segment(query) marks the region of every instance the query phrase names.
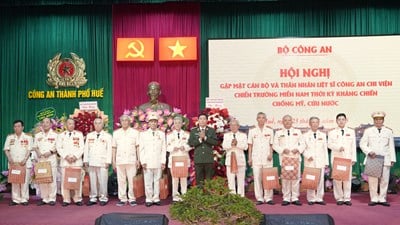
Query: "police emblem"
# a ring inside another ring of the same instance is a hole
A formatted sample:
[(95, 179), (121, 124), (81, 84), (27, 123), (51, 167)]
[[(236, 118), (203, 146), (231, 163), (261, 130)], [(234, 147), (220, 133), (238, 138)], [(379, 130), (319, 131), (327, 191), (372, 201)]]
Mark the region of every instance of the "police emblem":
[(66, 58), (60, 59), (62, 53), (57, 53), (53, 58), (49, 60), (47, 67), (48, 71), (47, 78), (47, 84), (56, 88), (63, 87), (74, 87), (79, 88), (87, 83), (85, 68), (86, 66), (84, 60), (74, 53), (70, 53), (72, 58)]

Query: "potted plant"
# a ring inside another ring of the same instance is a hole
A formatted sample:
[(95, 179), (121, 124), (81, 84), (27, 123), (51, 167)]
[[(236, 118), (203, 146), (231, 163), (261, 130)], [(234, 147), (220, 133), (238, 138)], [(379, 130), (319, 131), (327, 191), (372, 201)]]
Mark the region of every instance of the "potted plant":
[(215, 179), (206, 181), (203, 188), (191, 188), (186, 194), (182, 196), (183, 201), (175, 203), (170, 207), (170, 213), (172, 218), (189, 225), (197, 224), (206, 225), (219, 224), (217, 225), (240, 224), (259, 224), (262, 220), (262, 214), (257, 209), (252, 201), (239, 195), (232, 194), (228, 188), (226, 179), (219, 177)]

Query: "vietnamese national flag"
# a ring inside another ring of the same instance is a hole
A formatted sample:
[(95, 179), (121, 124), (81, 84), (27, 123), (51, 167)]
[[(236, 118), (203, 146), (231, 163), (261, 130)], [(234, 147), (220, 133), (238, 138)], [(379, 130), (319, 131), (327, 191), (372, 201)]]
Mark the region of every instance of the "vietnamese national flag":
[(117, 44), (116, 61), (154, 61), (154, 38), (117, 38)]
[(178, 61), (193, 60), (197, 60), (197, 37), (170, 37), (166, 38), (159, 38), (159, 61)]

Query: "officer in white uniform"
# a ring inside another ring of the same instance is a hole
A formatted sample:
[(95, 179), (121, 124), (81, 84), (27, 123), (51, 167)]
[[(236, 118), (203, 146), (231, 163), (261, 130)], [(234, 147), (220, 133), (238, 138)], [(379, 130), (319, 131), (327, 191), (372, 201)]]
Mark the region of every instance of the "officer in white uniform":
[(148, 207), (152, 206), (153, 204), (157, 205), (161, 205), (160, 198), (159, 199), (160, 190), (159, 181), (163, 172), (161, 171), (165, 169), (166, 154), (165, 133), (157, 128), (158, 124), (158, 115), (154, 112), (149, 115), (149, 129), (140, 133), (139, 140), (139, 146), (140, 162), (143, 168), (144, 173), (145, 193), (146, 199), (144, 204)]
[(274, 137), (274, 133), (272, 129), (266, 125), (266, 114), (260, 111), (257, 115), (257, 125), (253, 128), (249, 130), (248, 137), (248, 149), (249, 153), (248, 162), (250, 166), (252, 166), (254, 177), (254, 187), (256, 202), (257, 205), (263, 204), (265, 202), (270, 205), (274, 205), (273, 198), (273, 190), (263, 190), (262, 183), (262, 168), (273, 168), (273, 151), (272, 146)]
[(4, 147), (4, 151), (8, 159), (9, 165), (18, 164), (22, 166), (26, 166), (25, 177), (25, 182), (21, 184), (14, 183), (12, 184), (11, 197), (12, 199), (9, 205), (12, 206), (20, 204), (27, 206), (28, 205), (29, 195), (30, 171), (32, 167), (32, 163), (30, 157), (33, 144), (33, 138), (23, 132), (24, 128), (24, 124), (22, 120), (15, 120), (13, 124), (14, 133), (7, 136)]
[[(174, 118), (174, 130), (167, 135), (167, 150), (169, 154), (168, 166), (170, 169), (173, 176), (172, 169), (172, 156), (183, 156), (187, 157), (187, 166), (190, 167), (190, 161), (189, 152), (191, 148), (188, 144), (190, 133), (181, 129), (183, 124), (182, 117), (178, 116)], [(181, 201), (182, 200), (179, 195), (178, 188), (180, 182), (181, 194), (184, 195), (187, 191), (187, 177), (182, 177), (180, 178), (172, 176), (172, 189), (172, 196), (173, 202)]]
[(52, 123), (48, 117), (42, 120), (42, 131), (35, 135), (34, 148), (39, 162), (50, 162), (52, 171), (53, 180), (51, 183), (39, 184), (40, 191), (42, 200), (36, 205), (40, 206), (46, 204), (53, 206), (56, 204), (57, 184), (56, 185), (57, 165), (57, 156), (56, 143), (58, 136), (51, 128)]
[(317, 117), (310, 117), (309, 122), (310, 130), (303, 135), (305, 145), (305, 149), (303, 153), (304, 159), (304, 166), (307, 167), (316, 168), (320, 169), (320, 178), (318, 184), (317, 190), (307, 190), (307, 200), (309, 205), (318, 204), (322, 205), (326, 205), (326, 203), (323, 199), (324, 195), (324, 176), (325, 168), (329, 166), (329, 161), (327, 145), (327, 138), (326, 134), (318, 130), (320, 123), (320, 119)]
[[(368, 176), (368, 180), (370, 196), (371, 200), (368, 206), (374, 206), (378, 204), (385, 206), (390, 206), (390, 204), (387, 200), (387, 193), (388, 185), (389, 181), (390, 169), (396, 161), (393, 133), (392, 130), (383, 125), (386, 114), (383, 112), (375, 112), (371, 114), (374, 121), (374, 126), (366, 129), (360, 141), (360, 146), (361, 150), (365, 153), (366, 157), (374, 158), (378, 155), (384, 156), (384, 164), (383, 168), (382, 177), (378, 178), (376, 177)], [(378, 184), (379, 186), (379, 195), (378, 192)]]
[[(290, 157), (298, 159), (300, 166), (301, 160), (301, 155), (303, 152), (305, 147), (301, 131), (292, 127), (293, 120), (290, 115), (285, 115), (282, 119), (282, 121), (284, 128), (280, 130), (275, 133), (273, 148), (278, 153), (280, 158), (281, 164), (283, 157)], [(300, 206), (303, 204), (299, 201), (300, 189), (299, 191), (300, 175), (300, 168), (299, 166), (298, 174), (298, 178), (295, 180), (282, 179), (282, 184), (283, 200), (282, 205), (285, 206), (289, 205), (291, 201), (295, 205)]]
[[(331, 151), (331, 160), (332, 164), (335, 157), (343, 158), (347, 159), (351, 159), (353, 165), (357, 162), (356, 140), (355, 133), (354, 129), (345, 126), (347, 122), (347, 116), (343, 113), (339, 113), (336, 117), (336, 122), (338, 127), (329, 132), (328, 137), (328, 147)], [(349, 167), (349, 176), (347, 181), (333, 180), (333, 188), (334, 196), (337, 202), (337, 205), (342, 205), (344, 204), (350, 206), (352, 205), (351, 200), (351, 189), (352, 171), (352, 167)]]
[(103, 130), (104, 124), (103, 120), (100, 118), (95, 118), (94, 123), (95, 130), (87, 135), (86, 140), (84, 151), (84, 158), (83, 160), (85, 167), (89, 167), (90, 189), (90, 199), (87, 204), (89, 206), (97, 204), (97, 199), (99, 196), (100, 205), (103, 206), (108, 203), (108, 195), (107, 191), (108, 181), (108, 171), (109, 167), (112, 162), (112, 136), (107, 132)]
[[(226, 152), (226, 157), (225, 164), (227, 169), (226, 173), (228, 181), (228, 186), (232, 193), (237, 194), (243, 197), (245, 196), (244, 185), (246, 167), (246, 163), (244, 151), (246, 151), (248, 147), (247, 139), (247, 135), (244, 133), (239, 131), (239, 121), (233, 118), (230, 122), (230, 132), (225, 133), (222, 145), (223, 148)], [(237, 163), (237, 172), (235, 173), (231, 171), (231, 156), (233, 153), (235, 154)], [(237, 182), (234, 181), (236, 177)], [(235, 190), (237, 186), (237, 191)]]
[[(82, 159), (84, 150), (84, 138), (82, 132), (75, 130), (75, 121), (70, 118), (66, 122), (67, 130), (58, 135), (57, 146), (58, 153), (61, 159), (60, 162), (60, 166), (62, 169), (62, 183), (61, 192), (63, 197), (63, 201), (62, 206), (68, 206), (71, 202), (71, 198), (70, 196), (71, 190), (64, 188), (65, 168), (76, 168), (81, 169), (81, 181), (83, 180), (84, 172), (82, 169), (83, 163)], [(73, 191), (73, 200), (77, 206), (82, 206), (82, 182), (79, 183), (79, 189)]]
[[(118, 188), (118, 194), (119, 202), (115, 205), (119, 206), (123, 206), (128, 204), (131, 206), (137, 205), (136, 200), (133, 189), (133, 179), (136, 175), (139, 164), (137, 149), (139, 142), (139, 131), (130, 127), (131, 121), (130, 117), (126, 115), (122, 115), (120, 118), (120, 122), (122, 127), (113, 132), (113, 167), (117, 174)], [(126, 189), (128, 181), (128, 196)]]

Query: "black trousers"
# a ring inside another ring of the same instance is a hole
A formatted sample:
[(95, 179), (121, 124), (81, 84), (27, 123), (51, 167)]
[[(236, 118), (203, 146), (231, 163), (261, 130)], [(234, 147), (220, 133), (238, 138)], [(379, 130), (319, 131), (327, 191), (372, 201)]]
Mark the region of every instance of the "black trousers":
[(195, 164), (196, 179), (196, 183), (198, 186), (202, 186), (204, 184), (204, 180), (206, 179), (209, 180), (213, 177), (214, 173), (214, 164), (212, 163), (199, 163)]

